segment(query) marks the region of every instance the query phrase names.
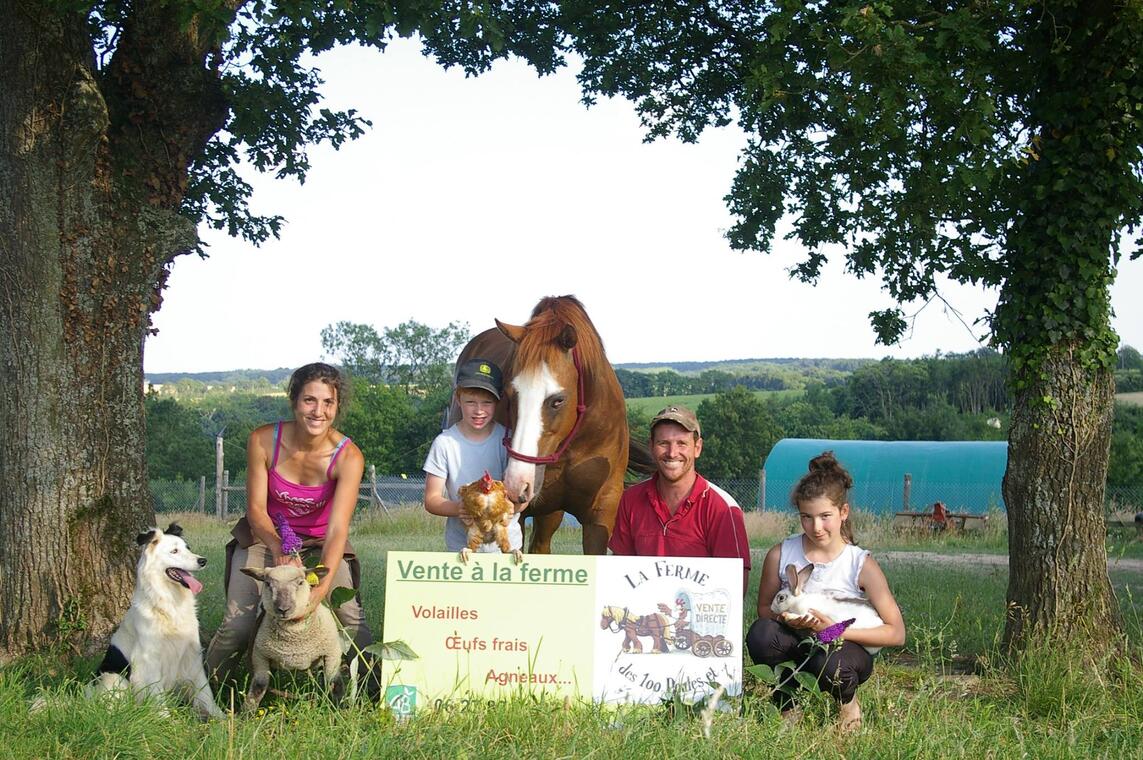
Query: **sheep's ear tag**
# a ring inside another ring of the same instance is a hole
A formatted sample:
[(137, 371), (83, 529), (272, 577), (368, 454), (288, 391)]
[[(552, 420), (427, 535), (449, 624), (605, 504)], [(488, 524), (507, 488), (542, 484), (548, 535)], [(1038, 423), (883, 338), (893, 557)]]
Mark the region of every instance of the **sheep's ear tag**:
[(316, 573), (311, 569), (306, 575), (306, 580), (308, 584), (312, 587), (317, 586), (319, 582), (319, 579)]

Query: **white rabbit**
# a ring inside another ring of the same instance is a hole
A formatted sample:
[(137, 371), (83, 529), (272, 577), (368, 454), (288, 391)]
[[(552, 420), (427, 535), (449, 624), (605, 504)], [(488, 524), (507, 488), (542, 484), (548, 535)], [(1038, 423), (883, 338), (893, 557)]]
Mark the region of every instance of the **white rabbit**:
[[(882, 625), (883, 621), (873, 606), (868, 600), (856, 598), (840, 598), (819, 592), (807, 592), (804, 587), (814, 569), (812, 563), (797, 571), (793, 564), (786, 565), (786, 572), (789, 588), (781, 590), (776, 594), (771, 604), (771, 609), (775, 614), (788, 613), (799, 616), (808, 614), (811, 609), (816, 609), (833, 619), (835, 623), (852, 618), (856, 621), (849, 627), (856, 629), (876, 627)], [(876, 654), (882, 647), (865, 646), (869, 654)]]

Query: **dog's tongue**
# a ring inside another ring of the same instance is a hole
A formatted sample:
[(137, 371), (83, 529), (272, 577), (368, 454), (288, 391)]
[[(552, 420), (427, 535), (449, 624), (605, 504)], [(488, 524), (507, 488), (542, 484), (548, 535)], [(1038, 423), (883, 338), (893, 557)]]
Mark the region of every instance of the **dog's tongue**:
[(175, 571), (193, 594), (198, 594), (203, 588), (202, 583), (190, 573), (176, 568)]

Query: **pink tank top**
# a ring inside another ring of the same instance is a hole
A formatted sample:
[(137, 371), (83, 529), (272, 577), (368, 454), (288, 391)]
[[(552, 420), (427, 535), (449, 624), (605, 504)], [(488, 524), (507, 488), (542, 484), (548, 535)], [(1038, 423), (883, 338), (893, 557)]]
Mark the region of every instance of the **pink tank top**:
[(285, 518), (293, 530), (300, 535), (324, 539), (328, 525), (329, 509), (338, 481), (329, 478), (341, 449), (351, 440), (346, 436), (337, 444), (326, 471), (326, 481), (320, 485), (312, 486), (296, 484), (282, 477), (275, 469), (279, 454), (282, 422), (276, 424), (274, 452), (268, 475), (267, 511), (271, 520)]

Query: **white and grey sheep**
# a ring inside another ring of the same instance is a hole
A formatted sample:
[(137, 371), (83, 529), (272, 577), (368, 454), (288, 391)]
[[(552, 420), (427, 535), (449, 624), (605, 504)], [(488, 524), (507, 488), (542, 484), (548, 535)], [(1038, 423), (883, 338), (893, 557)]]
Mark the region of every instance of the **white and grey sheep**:
[[(335, 703), (339, 702), (344, 692), (340, 666), (343, 652), (337, 625), (333, 613), (327, 606), (320, 604), (307, 616), (306, 612), (310, 601), (311, 588), (306, 578), (306, 570), (292, 564), (266, 568), (243, 567), (241, 571), (263, 583), (261, 601), (264, 612), (255, 634), (251, 656), (251, 682), (244, 707), (247, 712), (255, 711), (268, 688), (270, 668), (293, 670), (307, 670), (320, 660), (323, 665), (325, 685)], [(317, 568), (319, 577), (327, 571), (323, 568)]]

